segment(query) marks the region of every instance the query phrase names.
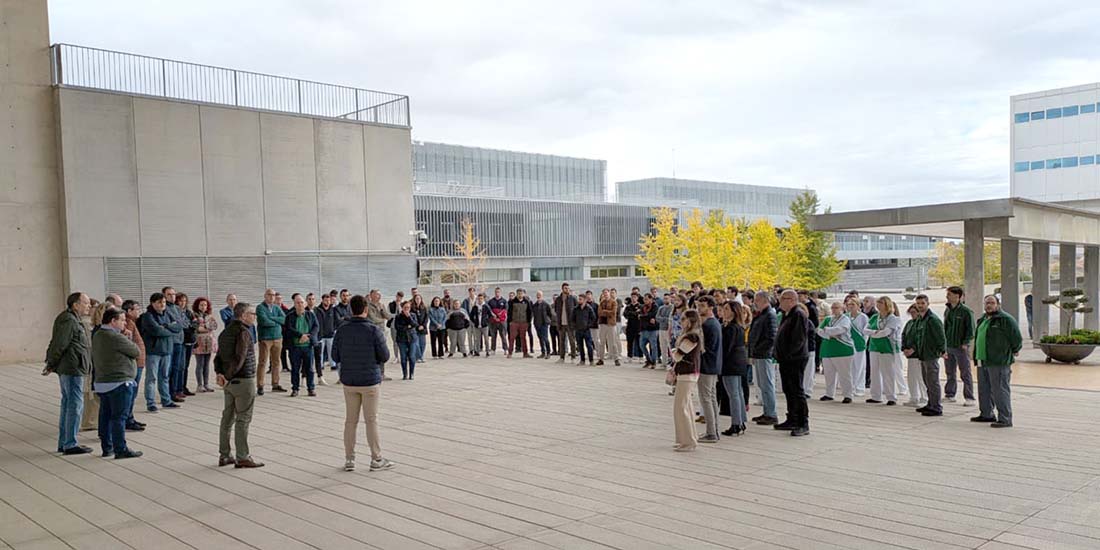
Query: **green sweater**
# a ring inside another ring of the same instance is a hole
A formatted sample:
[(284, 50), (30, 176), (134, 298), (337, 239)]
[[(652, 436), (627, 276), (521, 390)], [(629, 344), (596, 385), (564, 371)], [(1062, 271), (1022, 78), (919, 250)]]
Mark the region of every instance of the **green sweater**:
[(931, 311), (927, 311), (923, 317), (916, 319), (909, 335), (908, 342), (914, 351), (912, 357), (924, 361), (931, 361), (940, 358), (946, 351), (946, 341), (944, 325), (940, 319)]
[(95, 367), (94, 382), (99, 383), (124, 382), (136, 379), (136, 360), (140, 353), (138, 346), (129, 339), (117, 331), (105, 328), (100, 328), (95, 331), (92, 341), (92, 356)]
[(971, 342), (974, 336), (974, 326), (973, 313), (965, 304), (960, 302), (957, 306), (953, 307), (949, 305), (946, 307), (943, 322), (946, 339), (946, 348), (958, 348)]
[(51, 340), (46, 355), (46, 366), (59, 375), (80, 376), (88, 375), (91, 371), (92, 361), (90, 350), (89, 336), (78, 316), (70, 310), (64, 310), (54, 321)]
[[(978, 342), (974, 350), (974, 361), (979, 366), (1007, 366), (1014, 363), (1015, 356), (1022, 348), (1022, 337), (1017, 323), (1013, 317), (1002, 311), (992, 315), (986, 314), (979, 320), (979, 324), (986, 324), (984, 342)], [(984, 358), (979, 358), (978, 347), (983, 348)]]

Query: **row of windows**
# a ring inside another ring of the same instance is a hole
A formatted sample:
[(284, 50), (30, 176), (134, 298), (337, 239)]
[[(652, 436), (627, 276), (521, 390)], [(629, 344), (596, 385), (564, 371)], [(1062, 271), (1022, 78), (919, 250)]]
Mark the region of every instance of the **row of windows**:
[(1090, 104), (1074, 105), (1030, 112), (1015, 113), (1014, 118), (1015, 123), (1025, 123), (1038, 120), (1077, 116), (1079, 114), (1088, 114), (1097, 112), (1100, 107), (1100, 103), (1088, 103)]
[(604, 278), (623, 278), (628, 276), (629, 266), (604, 266), (602, 267), (595, 267), (591, 268), (591, 279)]
[(1078, 156), (1074, 156), (1034, 161), (1025, 161), (1015, 162), (1014, 167), (1014, 172), (1025, 172), (1037, 170), (1047, 169), (1070, 168), (1080, 166), (1096, 165), (1099, 155)]
[(555, 268), (532, 268), (530, 271), (530, 280), (534, 282), (545, 281), (557, 281), (578, 280), (582, 279), (580, 267), (557, 267)]

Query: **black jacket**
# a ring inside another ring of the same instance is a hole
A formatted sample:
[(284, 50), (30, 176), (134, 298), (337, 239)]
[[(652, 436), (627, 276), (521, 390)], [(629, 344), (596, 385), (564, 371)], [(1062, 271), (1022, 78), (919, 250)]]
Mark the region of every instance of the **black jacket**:
[(336, 328), (339, 328), (340, 325), (352, 316), (350, 302), (347, 304), (338, 304), (332, 307), (336, 315)]
[(340, 364), (339, 377), (341, 384), (348, 386), (372, 386), (382, 382), (381, 367), (389, 360), (390, 356), (382, 330), (365, 318), (359, 317), (350, 317), (337, 329), (332, 348), (332, 359)]
[(659, 328), (656, 317), (658, 306), (654, 303), (647, 309), (643, 303), (639, 311), (639, 321), (640, 331), (655, 331)]
[(459, 309), (460, 310), (451, 310), (446, 318), (445, 325), (448, 330), (464, 330), (470, 326), (470, 320), (467, 314), (463, 310)]
[(331, 306), (327, 309), (322, 306), (318, 306), (313, 311), (318, 321), (320, 338), (333, 338), (336, 330), (340, 323), (338, 319), (338, 314), (336, 308)]
[(399, 312), (394, 318), (393, 323), (395, 333), (395, 341), (401, 343), (410, 343), (416, 340), (416, 332), (419, 325), (416, 313), (411, 312), (406, 316), (403, 312)]
[(296, 309), (292, 308), (286, 315), (283, 332), (285, 345), (295, 345), (303, 334), (308, 334), (310, 345), (316, 345), (319, 340), (319, 325), (316, 317), (312, 311), (306, 310), (303, 313), (309, 328), (309, 333), (300, 333), (297, 329), (297, 323), (298, 315)]
[(775, 359), (781, 363), (795, 363), (799, 361), (805, 362), (810, 354), (808, 343), (809, 338), (807, 330), (808, 322), (806, 315), (802, 313), (801, 308), (793, 307), (785, 313), (777, 331), (775, 347)]
[(804, 304), (806, 305), (808, 312), (808, 320), (810, 324), (810, 328), (808, 330), (808, 340), (807, 344), (809, 353), (813, 353), (816, 349), (818, 337), (816, 336), (815, 329), (819, 326), (820, 322), (818, 310), (816, 303), (812, 300), (808, 300)]
[(532, 314), (533, 324), (537, 327), (545, 326), (550, 324), (553, 318), (551, 305), (544, 300), (538, 300), (532, 304)]
[(777, 316), (774, 310), (770, 307), (762, 312), (756, 313), (750, 325), (748, 347), (749, 357), (756, 359), (768, 359), (773, 357), (777, 330)]
[(567, 317), (564, 319), (558, 318), (557, 322), (559, 325), (573, 326), (572, 315), (576, 308), (577, 302), (575, 296), (571, 295), (559, 295), (554, 301), (553, 306), (556, 317), (560, 317), (560, 312), (562, 311), (563, 301), (564, 299)]
[(597, 319), (596, 310), (588, 304), (582, 305), (575, 306), (571, 316), (571, 328), (575, 331), (590, 330), (588, 329), (597, 327)]
[(726, 376), (748, 376), (748, 350), (745, 338), (745, 329), (735, 322), (731, 322), (723, 326), (722, 337), (724, 352), (721, 375)]

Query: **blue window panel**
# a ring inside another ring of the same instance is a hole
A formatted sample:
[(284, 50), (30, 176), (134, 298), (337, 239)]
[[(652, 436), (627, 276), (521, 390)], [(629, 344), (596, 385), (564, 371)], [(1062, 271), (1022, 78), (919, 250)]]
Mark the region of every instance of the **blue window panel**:
[(1044, 161), (1040, 160), (1041, 161), (1032, 161), (1031, 164), (1030, 169), (1033, 170), (1042, 170), (1044, 167)]
[(1046, 159), (1046, 169), (1056, 169), (1061, 167), (1061, 159)]
[(1038, 120), (1042, 120), (1046, 117), (1044, 111), (1031, 112), (1030, 117), (1032, 121)]
[(1046, 110), (1046, 115), (1047, 119), (1061, 118), (1062, 114), (1062, 108), (1052, 108)]
[(1069, 168), (1073, 167), (1077, 167), (1078, 163), (1078, 157), (1074, 156), (1072, 157), (1064, 157), (1062, 160), (1062, 167)]
[(1014, 165), (1014, 172), (1025, 172), (1029, 171), (1030, 163), (1026, 161), (1021, 162), (1016, 162)]
[(1081, 156), (1079, 160), (1080, 165), (1084, 166), (1085, 165), (1091, 165), (1095, 164), (1095, 156), (1090, 155), (1088, 156)]
[(1088, 104), (1080, 105), (1080, 113), (1083, 114), (1094, 113), (1096, 110), (1096, 104)]
[(1026, 112), (1022, 113), (1015, 113), (1015, 123), (1024, 123), (1029, 122), (1029, 113)]
[(1063, 107), (1062, 112), (1062, 116), (1064, 117), (1077, 116), (1079, 112), (1079, 109), (1077, 105), (1072, 105), (1074, 106), (1069, 106)]

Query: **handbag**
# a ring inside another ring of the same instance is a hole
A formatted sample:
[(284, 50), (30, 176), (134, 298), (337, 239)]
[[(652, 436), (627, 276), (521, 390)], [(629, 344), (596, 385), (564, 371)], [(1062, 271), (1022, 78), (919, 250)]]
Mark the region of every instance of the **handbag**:
[(676, 382), (676, 373), (673, 368), (666, 369), (666, 373), (665, 384), (671, 386), (675, 386)]

